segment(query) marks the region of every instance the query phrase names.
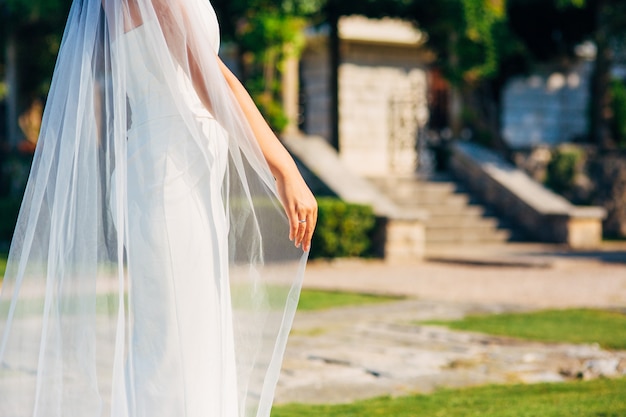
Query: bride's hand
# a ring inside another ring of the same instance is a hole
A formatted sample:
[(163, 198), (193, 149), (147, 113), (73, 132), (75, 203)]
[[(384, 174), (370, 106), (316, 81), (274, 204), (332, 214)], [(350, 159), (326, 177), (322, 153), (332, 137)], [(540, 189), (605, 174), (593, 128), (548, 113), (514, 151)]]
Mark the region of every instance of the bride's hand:
[[(221, 60), (217, 57), (218, 62), (225, 78), (249, 123), (251, 128), (272, 173), (276, 179), (278, 191), (290, 223), (289, 237), (295, 243), (296, 247), (301, 247), (305, 252), (310, 249), (312, 236), (317, 220), (317, 202), (299, 172), (292, 158), (276, 136), (261, 114), (247, 91), (233, 73), (225, 66)], [(207, 108), (211, 107), (209, 101), (205, 99)]]
[(289, 237), (294, 243), (296, 247), (300, 247), (305, 251), (309, 251), (311, 246), (311, 241), (317, 221), (318, 208), (317, 203), (312, 193), (300, 175), (297, 173), (284, 178), (277, 178), (277, 188), (287, 214), (290, 225)]

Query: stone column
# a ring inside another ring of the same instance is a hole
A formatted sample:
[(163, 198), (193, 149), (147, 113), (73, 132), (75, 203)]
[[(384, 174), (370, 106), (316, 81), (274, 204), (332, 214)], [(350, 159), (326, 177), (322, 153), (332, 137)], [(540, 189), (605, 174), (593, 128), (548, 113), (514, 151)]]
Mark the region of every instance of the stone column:
[(292, 45), (286, 45), (285, 58), (282, 76), (282, 100), (285, 113), (288, 119), (288, 123), (283, 133), (288, 134), (293, 134), (299, 131), (298, 125), (299, 113), (299, 59), (297, 55), (293, 50)]

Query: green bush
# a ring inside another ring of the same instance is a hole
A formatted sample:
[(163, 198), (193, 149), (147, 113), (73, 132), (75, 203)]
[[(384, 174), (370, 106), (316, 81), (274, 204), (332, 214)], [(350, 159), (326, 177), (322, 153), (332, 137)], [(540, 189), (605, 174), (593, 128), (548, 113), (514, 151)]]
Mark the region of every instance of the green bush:
[(318, 198), (318, 205), (319, 210), (318, 221), (312, 244), (311, 253), (312, 258), (356, 257), (369, 255), (372, 247), (372, 235), (376, 222), (375, 214), (370, 206), (348, 203), (335, 198)]
[(552, 158), (547, 167), (546, 185), (557, 193), (563, 194), (572, 190), (575, 184), (576, 177), (581, 169), (584, 162), (585, 154), (583, 150), (575, 146), (567, 145), (555, 149)]
[(614, 138), (617, 143), (622, 146), (626, 146), (626, 85), (621, 80), (613, 80), (611, 84), (612, 107), (613, 115), (611, 130)]

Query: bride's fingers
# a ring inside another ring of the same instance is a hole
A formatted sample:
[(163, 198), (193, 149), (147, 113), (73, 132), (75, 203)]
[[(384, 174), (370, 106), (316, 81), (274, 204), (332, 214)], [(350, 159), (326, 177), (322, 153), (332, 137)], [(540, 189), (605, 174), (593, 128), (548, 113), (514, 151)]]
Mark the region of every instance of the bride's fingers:
[(296, 211), (288, 213), (289, 225), (289, 239), (294, 242), (296, 238), (299, 225), (297, 217)]
[(303, 211), (299, 211), (299, 213), (297, 216), (297, 220), (298, 226), (296, 234), (295, 243), (296, 247), (301, 247), (305, 234), (307, 228), (308, 218), (307, 214)]
[(306, 251), (310, 248), (310, 243), (314, 228), (317, 222), (317, 201), (303, 181), (301, 187), (296, 184), (287, 183), (280, 181), (278, 185), (279, 194), (287, 215), (289, 223), (289, 239), (293, 242), (296, 247), (300, 247)]
[(315, 203), (313, 206), (309, 207), (305, 210), (299, 211), (299, 226), (297, 235), (296, 246), (301, 247), (305, 251), (309, 250), (311, 246), (311, 241), (313, 234), (317, 221), (317, 206)]
[(311, 247), (311, 242), (314, 230), (316, 225), (317, 219), (317, 214), (316, 212), (306, 220), (307, 221), (303, 238), (303, 251), (309, 251)]
[(295, 246), (300, 246), (306, 227), (307, 219), (307, 215), (301, 210), (293, 209), (288, 216), (290, 225), (290, 239), (294, 242)]

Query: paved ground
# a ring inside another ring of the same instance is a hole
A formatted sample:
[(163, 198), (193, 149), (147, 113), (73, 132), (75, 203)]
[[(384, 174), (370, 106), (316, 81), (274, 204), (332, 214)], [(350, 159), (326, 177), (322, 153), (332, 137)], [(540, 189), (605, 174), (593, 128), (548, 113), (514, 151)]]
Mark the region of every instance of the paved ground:
[(533, 343), (463, 332), (455, 332), (439, 327), (417, 325), (416, 320), (455, 318), (471, 313), (514, 311), (551, 307), (587, 306), (609, 308), (626, 308), (626, 244), (605, 245), (602, 251), (572, 253), (557, 246), (513, 245), (464, 249), (446, 248), (429, 254), (435, 261), (389, 264), (379, 261), (311, 262), (306, 278), (306, 287), (404, 295), (411, 297), (404, 301), (354, 308), (345, 308), (297, 315), (277, 392), (276, 403), (303, 402), (318, 403), (343, 402), (380, 395), (399, 395), (415, 392), (428, 392), (443, 386), (454, 387), (486, 383), (558, 381), (579, 377), (615, 376), (626, 373), (626, 352), (607, 352), (596, 346)]

